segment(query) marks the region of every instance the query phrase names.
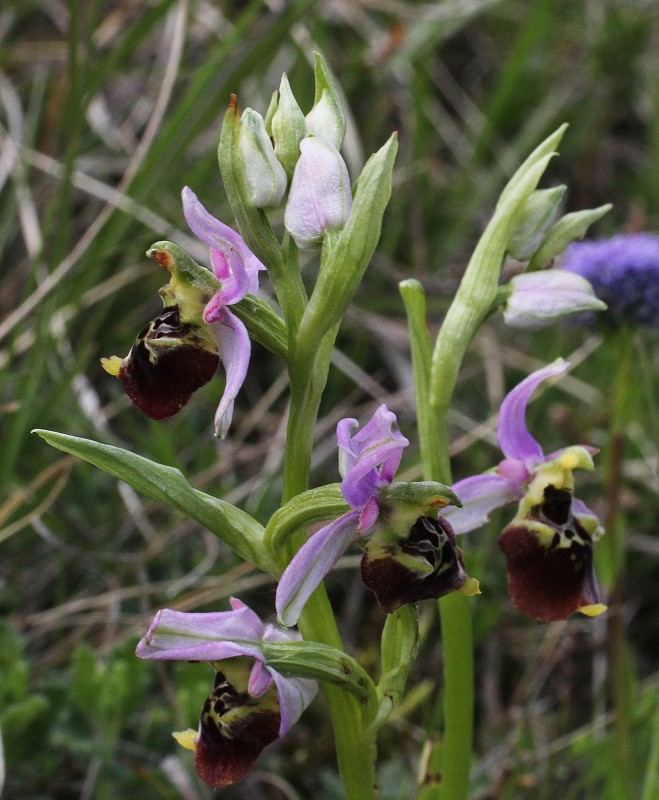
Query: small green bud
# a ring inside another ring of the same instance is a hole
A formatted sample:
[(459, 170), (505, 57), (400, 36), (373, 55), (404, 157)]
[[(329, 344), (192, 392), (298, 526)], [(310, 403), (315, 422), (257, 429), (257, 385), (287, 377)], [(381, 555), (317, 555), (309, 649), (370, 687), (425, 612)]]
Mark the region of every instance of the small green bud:
[(553, 188), (534, 191), (527, 199), (521, 209), (509, 240), (507, 249), (511, 256), (520, 261), (526, 261), (535, 253), (540, 246), (544, 235), (554, 219), (567, 188), (566, 186), (562, 185)]
[(272, 120), (277, 110), (279, 94), (276, 89), (272, 94), (270, 102), (264, 118), (264, 123), (268, 136), (272, 138)]
[(594, 209), (588, 209), (567, 214), (557, 221), (548, 231), (542, 243), (531, 259), (529, 266), (531, 270), (540, 269), (550, 264), (572, 242), (582, 238), (586, 233), (590, 225), (597, 221), (612, 208), (612, 204), (606, 204)]
[(286, 173), (276, 157), (262, 117), (252, 109), (248, 108), (243, 113), (240, 121), (239, 148), (242, 161), (247, 199), (250, 205), (257, 208), (269, 208), (278, 206), (283, 198), (287, 184)]
[(306, 125), (304, 116), (291, 90), (287, 77), (283, 73), (280, 84), (278, 104), (271, 121), (271, 130), (274, 141), (274, 151), (277, 158), (284, 168), (288, 177), (292, 177), (297, 161), (300, 155), (300, 142), (306, 134)]
[(346, 132), (346, 119), (343, 110), (337, 83), (332, 75), (326, 62), (320, 54), (316, 53), (316, 57), (314, 73), (315, 79), (315, 93), (314, 106), (306, 117), (307, 133), (319, 136), (324, 138), (340, 150)]

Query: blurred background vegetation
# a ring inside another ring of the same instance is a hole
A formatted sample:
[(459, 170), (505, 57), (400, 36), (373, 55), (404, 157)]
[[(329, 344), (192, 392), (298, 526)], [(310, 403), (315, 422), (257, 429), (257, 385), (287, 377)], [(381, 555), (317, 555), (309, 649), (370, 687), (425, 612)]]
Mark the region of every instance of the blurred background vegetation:
[[(258, 347), (226, 442), (212, 438), (212, 416), (221, 388), (221, 374), (173, 420), (158, 424), (141, 417), (98, 363), (101, 356), (126, 354), (138, 330), (157, 313), (163, 274), (143, 254), (157, 240), (172, 239), (205, 264), (208, 252), (185, 229), (179, 191), (188, 183), (216, 216), (232, 224), (216, 163), (216, 142), (230, 92), (263, 114), (284, 70), (305, 112), (313, 102), (312, 50), (322, 50), (343, 87), (350, 123), (344, 152), (352, 174), (396, 129), (401, 144), (381, 246), (343, 326), (319, 425), (313, 478), (317, 484), (337, 479), (334, 425), (345, 415), (364, 417), (386, 400), (412, 443), (402, 464), (405, 479), (421, 476), (415, 439), (410, 355), (397, 281), (414, 275), (427, 287), (431, 324), (437, 325), (507, 176), (536, 143), (565, 120), (571, 125), (543, 184), (568, 183), (567, 211), (614, 202), (594, 235), (659, 228), (659, 11), (653, 0), (447, 0), (435, 4), (386, 0), (235, 0), (3, 0), (0, 17), (0, 721), (6, 761), (5, 799), (210, 798), (169, 731), (194, 726), (212, 678), (205, 665), (144, 663), (133, 657), (134, 644), (159, 606), (199, 611), (224, 608), (229, 595), (238, 595), (266, 617), (272, 613), (274, 584), (242, 563), (209, 532), (91, 468), (48, 448), (30, 429), (47, 428), (115, 443), (183, 470), (195, 486), (239, 504), (264, 522), (277, 506), (287, 398), (284, 364)], [(477, 642), (477, 726), (472, 797), (480, 799), (618, 798), (611, 698), (615, 690), (628, 698), (627, 740), (637, 797), (659, 798), (652, 776), (659, 760), (659, 572), (657, 443), (659, 431), (657, 330), (635, 332), (617, 488), (601, 458), (598, 472), (583, 478), (581, 496), (603, 516), (617, 512), (624, 523), (626, 566), (613, 603), (627, 642), (613, 682), (605, 617), (542, 625), (520, 618), (509, 606), (495, 523), (466, 541), (468, 571), (480, 578), (484, 594), (473, 602)], [(530, 427), (548, 451), (578, 441), (606, 448), (617, 354), (614, 332), (567, 325), (532, 334), (511, 331), (493, 317), (473, 344), (463, 371), (452, 418), (456, 479), (498, 463), (494, 426), (501, 397), (522, 377), (560, 354), (574, 361), (573, 373), (530, 407)], [(225, 798), (340, 798), (325, 707), (319, 698), (283, 742), (267, 751), (246, 783), (222, 793)], [(422, 607), (422, 646), (405, 701), (381, 738), (383, 800), (410, 798), (422, 742), (437, 726), (441, 645), (434, 605)], [(358, 556), (349, 555), (328, 580), (347, 647), (374, 670), (383, 615), (354, 575)]]

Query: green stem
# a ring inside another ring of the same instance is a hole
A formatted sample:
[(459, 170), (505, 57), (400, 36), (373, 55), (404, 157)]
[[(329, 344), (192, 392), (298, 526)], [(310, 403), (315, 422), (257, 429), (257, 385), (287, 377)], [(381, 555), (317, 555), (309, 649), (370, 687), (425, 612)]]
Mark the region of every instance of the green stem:
[[(458, 800), (467, 797), (472, 744), (474, 692), (473, 683), (473, 646), (470, 602), (466, 596), (452, 592), (438, 601), (442, 635), (444, 668), (443, 689), (444, 734), (442, 740), (433, 743), (417, 792), (417, 800), (430, 800), (439, 797), (449, 800)], [(421, 286), (415, 281), (405, 281), (400, 287), (407, 313), (410, 332), (420, 442), (425, 479), (450, 484), (451, 480), (446, 417), (455, 382), (446, 387), (444, 406), (431, 406), (428, 382), (432, 356), (425, 315), (425, 300)], [(457, 379), (457, 368), (453, 373)]]
[[(291, 390), (291, 401), (284, 468), (282, 505), (308, 488), (314, 431), (320, 402), (327, 379), (332, 351), (338, 327), (337, 325), (321, 339), (320, 345), (290, 340), (289, 371)], [(322, 689), (329, 706), (334, 732), (338, 764), (347, 800), (376, 800), (377, 794), (375, 772), (375, 736), (366, 730), (360, 705), (356, 698), (338, 687), (326, 683)], [(323, 584), (313, 594), (307, 603), (299, 621), (299, 627), (304, 639), (316, 641), (343, 649), (333, 612)], [(289, 538), (285, 553), (274, 554), (283, 567), (306, 539), (306, 531), (300, 531)]]
[(607, 628), (610, 669), (610, 690), (615, 711), (614, 732), (616, 759), (616, 768), (612, 776), (616, 789), (622, 800), (634, 797), (632, 760), (630, 747), (632, 720), (631, 704), (633, 700), (629, 673), (624, 621), (622, 615), (625, 553), (624, 528), (620, 514), (620, 495), (622, 484), (622, 468), (625, 436), (624, 431), (626, 421), (630, 387), (635, 384), (630, 379), (634, 341), (632, 331), (622, 329), (616, 343), (616, 373), (611, 408), (608, 443), (605, 462), (607, 507), (605, 517), (605, 527), (606, 535), (599, 546), (606, 558), (607, 580), (609, 588)]

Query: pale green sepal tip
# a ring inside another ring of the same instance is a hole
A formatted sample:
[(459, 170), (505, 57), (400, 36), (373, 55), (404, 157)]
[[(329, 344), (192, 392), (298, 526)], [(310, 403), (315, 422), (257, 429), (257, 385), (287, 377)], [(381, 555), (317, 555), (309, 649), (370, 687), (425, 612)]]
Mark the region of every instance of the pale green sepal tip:
[(567, 214), (557, 221), (547, 232), (541, 245), (532, 258), (529, 265), (530, 270), (540, 269), (550, 264), (556, 257), (562, 253), (569, 244), (584, 237), (589, 227), (611, 210), (613, 206), (609, 203), (593, 209), (588, 209)]
[(308, 131), (304, 115), (298, 104), (289, 83), (285, 72), (281, 79), (279, 91), (279, 98), (276, 110), (272, 117), (271, 124), (271, 132), (274, 142), (274, 151), (277, 158), (282, 165), (289, 179), (293, 176), (297, 161), (300, 155), (300, 143)]
[(210, 270), (194, 261), (180, 246), (168, 241), (160, 241), (153, 244), (146, 252), (147, 257), (154, 259), (161, 266), (166, 269), (177, 279), (183, 283), (207, 295), (209, 300), (220, 287), (220, 283)]
[(270, 102), (264, 118), (264, 125), (269, 136), (272, 136), (272, 120), (278, 108), (278, 100), (279, 94), (276, 89), (272, 94)]
[(502, 192), (497, 205), (500, 205), (508, 199), (508, 195), (514, 191), (517, 185), (535, 164), (548, 156), (556, 155), (556, 150), (568, 126), (568, 123), (563, 123), (558, 129), (551, 134), (537, 146), (516, 171)]
[(520, 210), (508, 243), (508, 252), (516, 259), (520, 261), (527, 261), (540, 246), (545, 232), (553, 222), (568, 186), (562, 185), (546, 189), (539, 189), (532, 192), (525, 202)]
[(421, 511), (438, 510), (448, 505), (463, 506), (458, 496), (446, 485), (431, 481), (419, 481), (417, 482), (399, 482), (393, 483), (383, 489), (381, 495), (384, 500), (404, 505), (417, 507)]

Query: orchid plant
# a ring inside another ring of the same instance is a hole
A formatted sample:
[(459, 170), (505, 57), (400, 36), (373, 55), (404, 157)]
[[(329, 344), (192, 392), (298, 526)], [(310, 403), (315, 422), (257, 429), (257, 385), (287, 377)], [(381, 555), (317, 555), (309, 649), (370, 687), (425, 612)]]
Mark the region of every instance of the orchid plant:
[[(382, 403), (367, 421), (345, 418), (336, 426), (341, 485), (309, 487), (314, 429), (338, 328), (375, 250), (390, 192), (397, 145), (395, 134), (367, 162), (353, 186), (341, 152), (346, 126), (339, 90), (323, 57), (316, 55), (314, 107), (304, 116), (284, 75), (265, 117), (231, 100), (220, 135), (219, 165), (238, 230), (214, 218), (188, 186), (183, 189), (183, 215), (193, 233), (209, 247), (209, 265), (199, 265), (176, 244), (160, 241), (147, 252), (171, 277), (161, 291), (164, 311), (139, 334), (127, 357), (103, 359), (104, 369), (119, 378), (129, 399), (148, 416), (159, 420), (177, 413), (222, 364), (226, 380), (215, 418), (215, 434), (222, 439), (230, 430), (234, 405), (249, 368), (252, 338), (286, 361), (291, 387), (281, 507), (263, 522), (227, 502), (194, 489), (178, 471), (119, 448), (58, 433), (38, 431), (52, 445), (88, 460), (150, 497), (175, 506), (219, 536), (239, 555), (277, 581), (275, 605), (279, 624), (264, 623), (242, 601), (231, 599), (231, 610), (189, 613), (170, 609), (159, 610), (136, 651), (139, 658), (206, 662), (214, 671), (213, 687), (201, 708), (198, 728), (174, 734), (180, 744), (193, 750), (199, 778), (215, 789), (243, 780), (265, 746), (284, 735), (322, 687), (331, 714), (339, 770), (348, 800), (375, 799), (376, 736), (402, 695), (417, 645), (418, 603), (438, 599), (444, 650), (444, 727), (440, 750), (432, 751), (423, 769), (441, 773), (441, 782), (419, 773), (419, 799), (463, 800), (467, 797), (473, 721), (473, 665), (470, 606), (481, 587), (468, 575), (457, 536), (484, 525), (493, 509), (517, 502), (517, 513), (501, 534), (512, 602), (520, 612), (541, 620), (567, 619), (576, 610), (593, 616), (603, 610), (593, 572), (592, 547), (602, 530), (594, 513), (574, 497), (573, 469), (593, 469), (594, 448), (577, 444), (546, 455), (526, 427), (525, 410), (536, 387), (568, 370), (562, 359), (532, 373), (507, 395), (499, 412), (498, 439), (504, 458), (492, 471), (452, 483), (449, 462), (447, 415), (462, 359), (483, 320), (499, 310), (512, 325), (535, 327), (550, 324), (572, 311), (592, 311), (603, 307), (584, 278), (567, 278), (550, 267), (555, 257), (609, 207), (558, 216), (564, 188), (536, 189), (565, 130), (562, 126), (535, 149), (504, 188), (493, 216), (477, 246), (434, 343), (429, 336), (423, 287), (415, 280), (404, 281), (400, 288), (409, 324), (423, 481), (394, 481), (408, 439), (399, 429), (396, 415)], [(322, 579), (353, 544), (362, 546), (361, 578), (383, 609), (378, 683), (345, 650)], [(320, 266), (310, 294), (298, 268), (298, 250), (320, 251)], [(499, 285), (506, 255), (530, 271)], [(267, 273), (279, 307), (258, 296), (259, 275)], [(284, 205), (282, 237), (272, 225), (267, 211)], [(308, 528), (319, 522), (326, 523), (309, 536)]]

